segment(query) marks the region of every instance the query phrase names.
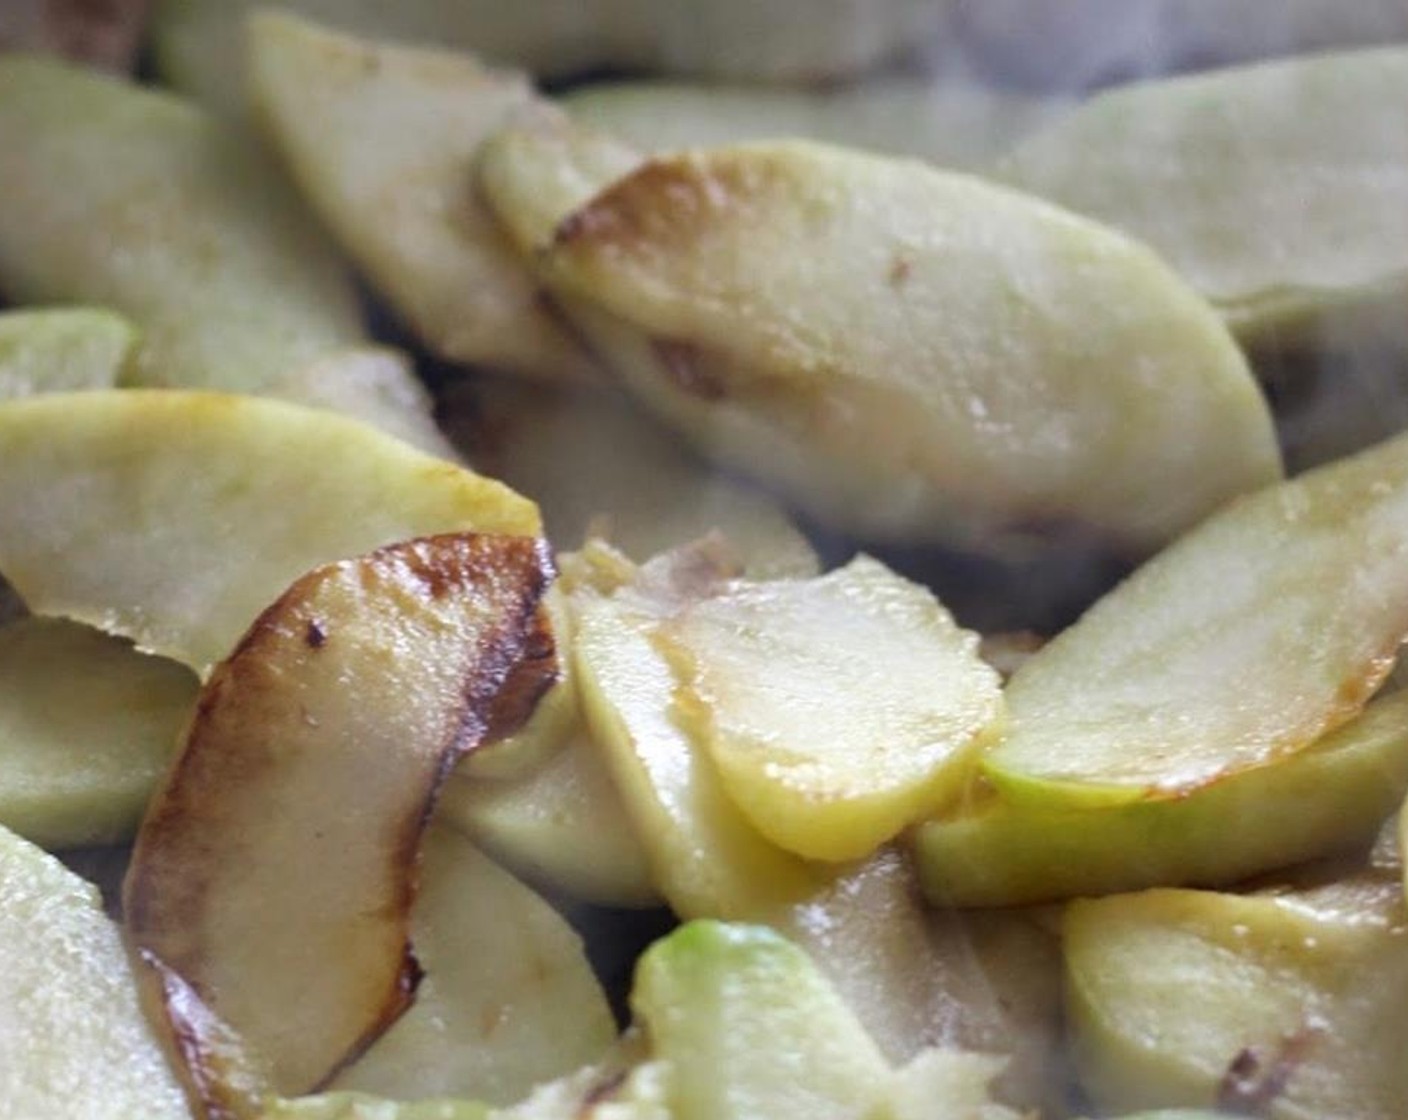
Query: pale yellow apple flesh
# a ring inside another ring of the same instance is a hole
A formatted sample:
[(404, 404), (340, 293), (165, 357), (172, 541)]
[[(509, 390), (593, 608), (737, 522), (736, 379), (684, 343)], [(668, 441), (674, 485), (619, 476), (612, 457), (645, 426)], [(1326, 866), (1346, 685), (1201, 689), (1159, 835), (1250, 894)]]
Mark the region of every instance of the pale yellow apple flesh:
[(139, 336), (134, 326), (120, 315), (96, 308), (59, 308), (40, 310), (12, 310), (0, 312), (0, 399), (31, 395), (35, 393), (116, 387), (126, 364), (137, 345)]
[(300, 579), (262, 616), (206, 684), (185, 747), (147, 811), (124, 888), (127, 933), (134, 950), (179, 981), (268, 1065), (273, 1090), (287, 1094), (314, 1089), (358, 1055), (410, 1005), (419, 973), (408, 944), (410, 912), (418, 890), (417, 853), (437, 789), (458, 756), (521, 724), (551, 677), (555, 653), (537, 610), (551, 571), (544, 547), (532, 538), (465, 534), (425, 538), (314, 570)]
[(36, 614), (63, 615), (125, 637), (203, 672), (228, 653), (259, 612), (293, 580), (312, 567), (410, 537), (468, 530), (533, 534), (540, 528), (535, 506), (510, 490), (453, 464), (421, 453), (364, 425), (327, 413), (270, 401), (203, 393), (130, 391), (54, 395), (0, 404), (0, 527), (0, 572)]

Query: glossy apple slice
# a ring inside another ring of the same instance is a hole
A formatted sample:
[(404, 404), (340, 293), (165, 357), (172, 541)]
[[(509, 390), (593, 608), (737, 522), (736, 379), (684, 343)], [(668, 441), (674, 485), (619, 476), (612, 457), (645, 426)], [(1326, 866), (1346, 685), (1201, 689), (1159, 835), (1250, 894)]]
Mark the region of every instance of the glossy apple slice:
[(189, 1109), (158, 1041), (139, 1008), (137, 987), (117, 928), (104, 914), (97, 890), (38, 848), (5, 829), (0, 829), (0, 1102), (6, 1115), (29, 1120), (70, 1120), (79, 1116), (96, 1120), (189, 1120)]
[(978, 635), (960, 628), (929, 591), (903, 579), (878, 562), (863, 556), (839, 570), (814, 579), (733, 585), (683, 609), (659, 628), (657, 642), (674, 664), (683, 689), (676, 702), (718, 769), (724, 788), (758, 831), (778, 846), (811, 859), (842, 861), (868, 856), (908, 824), (932, 814), (958, 793), (1003, 714), (999, 677), (977, 654)]
[(0, 571), (36, 613), (68, 616), (125, 637), (203, 672), (227, 653), (260, 611), (297, 576), (314, 566), (413, 536), (465, 530), (534, 534), (540, 526), (534, 505), (498, 484), (344, 418), (277, 402), (212, 394), (131, 391), (57, 395), (0, 404)]
[[(378, 290), (431, 350), (443, 358), (550, 379), (591, 377), (592, 365), (580, 345), (545, 308), (528, 269), (471, 186), (470, 174), (478, 144), (517, 110), (537, 99), (525, 74), (487, 68), (470, 55), (358, 39), (281, 12), (258, 12), (248, 24), (248, 71), (254, 105), (310, 204)], [(369, 131), (381, 138), (374, 146), (365, 143)]]
[(1408, 1028), (1408, 942), (1401, 896), (1348, 914), (1336, 907), (1322, 912), (1311, 897), (1242, 897), (1194, 891), (1161, 890), (1073, 903), (1065, 920), (1068, 991), (1076, 1064), (1082, 1085), (1103, 1112), (1165, 1107), (1211, 1108), (1291, 1120), (1334, 1116), (1346, 1120), (1389, 1120), (1400, 1115), (1408, 1084), (1399, 1042)]
[[(595, 163), (598, 145), (522, 128), (483, 149), (480, 182), (501, 216), (532, 212), (517, 237), (529, 233), (543, 283), (631, 391), (709, 456), (766, 480), (819, 518), (866, 537), (988, 546), (1052, 523), (1079, 526), (1130, 550), (1153, 550), (1230, 498), (1280, 477), (1270, 415), (1238, 349), (1213, 311), (1148, 250), (1120, 234), (1013, 191), (918, 164), (809, 143), (764, 143), (657, 157), (627, 175)], [(575, 194), (584, 201), (575, 209), (546, 213)]]
[(1408, 693), (1398, 692), (1372, 702), (1360, 716), (1303, 751), (1261, 767), (1227, 776), (1180, 797), (1103, 806), (1067, 807), (1013, 803), (996, 796), (982, 797), (959, 813), (921, 826), (915, 835), (918, 865), (927, 893), (938, 906), (1009, 906), (1160, 886), (1224, 886), (1267, 871), (1369, 843), (1408, 787)]
[(360, 1091), (400, 1100), (468, 1097), (503, 1106), (525, 1097), (536, 1086), (601, 1059), (618, 1037), (610, 1007), (585, 955), (581, 939), (552, 907), (475, 849), (468, 839), (453, 829), (438, 824), (425, 833), (420, 888), (411, 917), (412, 946), (424, 973), (411, 1008), (354, 1063), (337, 1076), (329, 1088)]
[(28, 311), (13, 310), (0, 313), (0, 399), (32, 395), (36, 392), (114, 388), (138, 342), (138, 332), (128, 320), (111, 312), (94, 308), (60, 308)]
[(420, 973), (407, 945), (421, 837), (440, 784), (458, 757), (521, 724), (550, 678), (555, 654), (537, 609), (551, 572), (544, 545), (528, 537), (450, 535), (409, 542), (315, 570), (300, 579), (260, 618), (206, 684), (185, 748), (149, 808), (123, 891), (128, 934), (135, 951), (181, 983), (268, 1064), (276, 1092), (307, 1092), (354, 1058), (409, 1006)]
[(1357, 714), (1387, 676), (1408, 629), (1408, 593), (1400, 577), (1408, 540), (1408, 443), (1406, 436), (1255, 495), (1224, 509), (1139, 570), (1022, 666), (1006, 687), (1010, 721), (1004, 739), (985, 757), (985, 771), (1007, 798), (1037, 805), (1095, 805), (1181, 797), (1233, 774), (1293, 755)]
[(23, 618), (0, 629), (0, 824), (49, 849), (125, 843), (135, 832), (150, 795), (178, 747), (178, 739), (193, 710), (199, 683), (188, 669), (170, 661), (137, 653), (127, 643), (82, 626), (56, 619)]

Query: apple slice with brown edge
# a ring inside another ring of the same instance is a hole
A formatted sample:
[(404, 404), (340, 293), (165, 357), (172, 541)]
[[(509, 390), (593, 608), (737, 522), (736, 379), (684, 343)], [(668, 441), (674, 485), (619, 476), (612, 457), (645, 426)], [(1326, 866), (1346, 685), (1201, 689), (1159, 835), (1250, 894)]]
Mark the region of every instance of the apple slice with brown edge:
[(0, 571), (35, 614), (62, 615), (132, 640), (142, 649), (171, 657), (203, 673), (230, 650), (261, 610), (302, 574), (316, 566), (412, 537), (467, 531), (537, 535), (541, 524), (534, 504), (500, 484), (447, 461), (426, 455), (365, 425), (328, 413), (273, 401), (196, 392), (126, 390), (54, 395), (0, 404)]
[(1232, 503), (1149, 562), (1023, 665), (1006, 687), (1010, 726), (983, 763), (985, 772), (1007, 800), (1055, 808), (1122, 804), (1184, 797), (1239, 772), (1267, 766), (1298, 753), (1359, 713), (1388, 675), (1408, 630), (1408, 587), (1401, 576), (1408, 547), (1408, 441), (1407, 435)]
[[(461, 755), (519, 726), (555, 674), (556, 651), (539, 606), (552, 572), (545, 544), (533, 538), (462, 534), (419, 539), (320, 568), (300, 578), (258, 620), (205, 686), (185, 748), (147, 811), (123, 891), (129, 941), (138, 955), (188, 992), (268, 1066), (273, 1091), (297, 1094), (322, 1084), (395, 1021), (411, 1002), (419, 971), (407, 943), (421, 838), (440, 784)], [(180, 1025), (179, 1007), (163, 999), (172, 1026), (186, 1033), (190, 1077), (205, 1100), (221, 1078), (200, 1066), (202, 1026)]]

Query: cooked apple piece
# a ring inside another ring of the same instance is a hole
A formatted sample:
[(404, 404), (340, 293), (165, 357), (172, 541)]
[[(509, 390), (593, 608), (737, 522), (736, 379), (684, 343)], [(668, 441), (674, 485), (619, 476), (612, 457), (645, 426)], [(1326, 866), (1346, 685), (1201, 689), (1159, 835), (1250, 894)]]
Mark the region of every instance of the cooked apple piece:
[(13, 833), (0, 828), (0, 1059), (0, 1102), (6, 1115), (27, 1120), (135, 1120), (187, 1120), (190, 1115), (181, 1089), (138, 1004), (138, 990), (117, 928), (104, 914), (97, 891), (50, 856)]
[(1220, 1108), (1283, 1120), (1335, 1117), (1347, 1120), (1389, 1120), (1400, 1115), (1408, 1087), (1400, 1043), (1408, 1029), (1408, 955), (1402, 902), (1354, 914), (1322, 913), (1295, 897), (1243, 897), (1195, 891), (1161, 890), (1071, 904), (1065, 920), (1068, 991), (1077, 1071), (1096, 1106), (1106, 1112), (1164, 1107)]
[[(1146, 249), (1110, 230), (1005, 189), (919, 164), (802, 142), (759, 144), (657, 157), (623, 178), (604, 177), (578, 154), (596, 147), (521, 128), (481, 151), (481, 187), (501, 215), (534, 210), (535, 260), (544, 284), (610, 367), (640, 399), (713, 458), (764, 479), (823, 521), (868, 538), (992, 548), (1044, 525), (1078, 526), (1126, 550), (1153, 550), (1232, 497), (1281, 477), (1268, 409), (1239, 351), (1211, 308)], [(576, 210), (545, 214), (558, 192), (537, 187), (553, 164), (555, 181), (591, 182), (592, 196)]]
[(134, 835), (149, 796), (176, 751), (179, 736), (193, 710), (198, 683), (188, 669), (167, 660), (135, 653), (126, 643), (82, 626), (53, 619), (26, 618), (0, 627), (0, 824), (49, 849), (122, 843)]
[(11, 55), (0, 60), (0, 287), (16, 302), (93, 302), (129, 315), (143, 333), (131, 373), (135, 383), (219, 388), (250, 392), (330, 351), (361, 344), (366, 340), (355, 291), (340, 263), (295, 195), (259, 151), (200, 109), (168, 93), (144, 88), (51, 60)]
[(473, 158), (480, 143), (518, 109), (537, 99), (530, 82), (522, 73), (488, 69), (471, 56), (448, 51), (410, 48), (350, 37), (282, 12), (257, 12), (247, 25), (249, 82), (256, 109), (309, 202), (375, 286), (430, 350), (443, 358), (549, 379), (591, 377), (591, 364), (583, 348), (546, 309), (526, 265), (472, 189)]
[(1006, 797), (1039, 805), (1113, 804), (1181, 797), (1228, 776), (1293, 755), (1357, 714), (1387, 676), (1408, 630), (1408, 596), (1399, 577), (1403, 552), (1408, 548), (1408, 436), (1242, 500), (1215, 515), (1139, 570), (1022, 666), (1006, 687), (1010, 720), (1004, 739), (984, 758), (984, 770)]
[(518, 384), (487, 381), (452, 387), (444, 406), (446, 430), (478, 469), (530, 496), (541, 506), (548, 534), (562, 548), (578, 548), (590, 537), (604, 538), (638, 561), (718, 530), (741, 557), (745, 572), (754, 579), (815, 575), (820, 564), (810, 545), (775, 502), (760, 492), (733, 481), (680, 448), (670, 434), (630, 402), (607, 392), (556, 392)]
[(1003, 715), (999, 677), (977, 654), (978, 635), (960, 628), (928, 590), (901, 578), (877, 561), (864, 557), (818, 579), (735, 585), (684, 609), (660, 627), (658, 639), (682, 683), (681, 714), (710, 754), (726, 792), (763, 836), (785, 849), (813, 859), (841, 861), (866, 857), (906, 826), (952, 801), (972, 772), (979, 752)]
[(916, 833), (918, 867), (927, 893), (938, 905), (1005, 906), (1161, 886), (1225, 886), (1267, 871), (1369, 843), (1408, 788), (1408, 693), (1400, 692), (1372, 702), (1361, 716), (1300, 752), (1267, 765), (1232, 774), (1178, 797), (1095, 807), (1017, 804), (989, 795), (956, 815), (925, 824)]
[[(658, 71), (729, 79), (801, 84), (846, 78), (937, 43), (945, 33), (946, 0), (819, 0), (800, 10), (789, 0), (733, 0), (701, 6), (685, 0), (529, 0), (515, 5), (496, 0), (402, 0), (392, 6), (376, 0), (289, 0), (280, 6), (353, 33), (474, 51), (493, 61), (518, 65), (536, 74), (560, 78), (590, 71)], [(242, 19), (259, 0), (159, 0), (153, 26), (157, 67), (169, 82), (228, 113), (239, 113), (246, 103), (239, 57), (229, 46), (237, 40)]]
[(1003, 1061), (988, 1055), (941, 1049), (931, 1049), (923, 1052), (891, 1078), (884, 1120), (932, 1120), (936, 1104), (942, 1108), (941, 1116), (955, 1120), (1022, 1120), (1019, 1114), (994, 1101), (990, 1085), (1002, 1070)]
[(282, 403), (215, 394), (129, 391), (55, 395), (0, 404), (0, 458), (7, 466), (0, 489), (0, 571), (36, 614), (62, 615), (97, 626), (203, 672), (230, 651), (239, 636), (287, 583), (315, 565), (415, 536), (463, 530), (535, 534), (540, 525), (534, 505), (500, 485), (450, 463), (429, 457), (354, 421)]
[(545, 548), (532, 538), (464, 534), (420, 539), (317, 569), (300, 579), (263, 614), (206, 684), (186, 745), (144, 819), (123, 893), (128, 935), (135, 950), (178, 978), (270, 1068), (272, 1089), (283, 1094), (312, 1090), (354, 1059), (407, 1009), (420, 974), (408, 944), (410, 910), (417, 894), (419, 843), (438, 788), (458, 756), (521, 724), (552, 672), (554, 652), (537, 610), (550, 573)]
[(0, 312), (0, 399), (31, 395), (40, 392), (114, 388), (139, 338), (132, 324), (120, 316), (98, 308), (64, 308), (40, 310)]
[(411, 1008), (354, 1063), (337, 1076), (330, 1086), (408, 1101), (433, 1097), (470, 1097), (498, 1105), (512, 1104), (538, 1085), (602, 1058), (618, 1034), (607, 1000), (588, 963), (579, 937), (547, 903), (492, 863), (458, 832), (442, 826), (430, 828), (422, 855), (420, 892), (411, 916), (411, 936), (416, 958), (424, 973)]
[(649, 860), (596, 744), (579, 722), (565, 745), (537, 771), (513, 780), (480, 780), (465, 776), (466, 768), (458, 769), (445, 785), (438, 808), (439, 817), (466, 831), (492, 855), (523, 878), (595, 904), (614, 907), (647, 907), (659, 904), (659, 895), (652, 883)]
[(977, 167), (992, 161), (1065, 107), (1056, 99), (1041, 99), (967, 82), (896, 78), (821, 90), (641, 81), (591, 85), (569, 93), (559, 102), (572, 118), (611, 133), (649, 153), (752, 141), (800, 138), (849, 145), (886, 154), (918, 157), (945, 167)]

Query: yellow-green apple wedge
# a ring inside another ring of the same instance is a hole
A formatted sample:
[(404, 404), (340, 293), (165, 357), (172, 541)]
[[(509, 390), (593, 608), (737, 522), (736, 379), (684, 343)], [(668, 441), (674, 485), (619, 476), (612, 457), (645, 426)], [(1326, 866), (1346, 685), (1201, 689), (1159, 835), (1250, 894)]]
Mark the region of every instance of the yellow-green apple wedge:
[(0, 1100), (7, 1115), (33, 1120), (189, 1120), (190, 1112), (160, 1044), (139, 1007), (138, 991), (118, 928), (105, 916), (97, 890), (36, 846), (0, 827)]
[[(1039, 526), (1074, 525), (1131, 552), (1156, 549), (1233, 496), (1280, 478), (1280, 462), (1266, 405), (1236, 345), (1212, 309), (1150, 251), (1119, 233), (1015, 191), (921, 164), (804, 142), (762, 143), (655, 157), (625, 176), (596, 159), (601, 145), (545, 128), (519, 127), (481, 150), (480, 187), (512, 229), (521, 212), (541, 281), (610, 368), (634, 394), (713, 459), (759, 477), (824, 521), (870, 538), (994, 548)], [(550, 210), (558, 195), (585, 197), (575, 209)], [(562, 192), (540, 186), (544, 181), (573, 183)]]
[(122, 316), (102, 309), (73, 307), (38, 310), (13, 310), (0, 312), (0, 399), (26, 396), (41, 392), (115, 388), (140, 338), (135, 327)]
[(1399, 804), (1408, 785), (1408, 694), (1400, 692), (1372, 702), (1361, 716), (1302, 751), (1268, 765), (1227, 776), (1180, 797), (1087, 808), (1015, 804), (989, 793), (957, 813), (921, 826), (915, 834), (916, 861), (927, 895), (941, 906), (1009, 906), (1162, 886), (1227, 886), (1257, 874), (1372, 842), (1384, 818)]
[(452, 386), (441, 404), (445, 429), (475, 468), (532, 497), (541, 507), (548, 536), (561, 550), (578, 548), (590, 537), (602, 538), (639, 562), (717, 530), (738, 554), (746, 574), (754, 578), (816, 575), (820, 563), (808, 542), (779, 505), (762, 492), (728, 478), (678, 445), (669, 432), (627, 399), (605, 390), (559, 391), (519, 383), (486, 380)]
[[(268, 1066), (274, 1092), (308, 1092), (352, 1061), (408, 1008), (420, 974), (408, 942), (421, 839), (439, 786), (460, 755), (518, 727), (551, 679), (555, 653), (538, 606), (552, 572), (544, 544), (530, 537), (454, 534), (407, 542), (319, 568), (298, 579), (257, 621), (206, 684), (183, 750), (147, 810), (124, 887), (127, 932), (133, 951), (179, 983)], [(202, 1079), (221, 1081), (188, 1061), (188, 1075), (203, 1096)], [(168, 999), (169, 1025), (182, 1029)]]
[(728, 795), (761, 834), (780, 847), (811, 859), (842, 861), (864, 858), (918, 819), (931, 815), (958, 795), (976, 765), (978, 753), (1000, 725), (1003, 709), (998, 674), (977, 656), (978, 635), (962, 629), (927, 589), (911, 583), (870, 558), (860, 557), (841, 569), (813, 579), (734, 584), (682, 609), (657, 630), (657, 643), (674, 665), (681, 687), (675, 703), (698, 741), (705, 745)]
[[(591, 377), (591, 364), (584, 350), (542, 303), (530, 271), (472, 188), (472, 164), (479, 144), (517, 110), (538, 98), (526, 74), (487, 68), (470, 55), (354, 38), (284, 12), (262, 11), (251, 16), (247, 29), (247, 74), (256, 111), (310, 205), (383, 296), (430, 350), (442, 358), (552, 380)], [(380, 138), (374, 146), (365, 143), (369, 131)]]
[(541, 525), (534, 505), (502, 486), (449, 462), (423, 454), (373, 429), (329, 413), (272, 401), (205, 393), (124, 390), (106, 393), (58, 394), (0, 404), (0, 572), (35, 613), (67, 616), (133, 640), (141, 648), (172, 657), (203, 673), (230, 650), (261, 610), (297, 577), (312, 567), (410, 537), (463, 530), (535, 535)]
[(1051, 806), (1118, 804), (1185, 796), (1231, 775), (1291, 757), (1358, 713), (1388, 675), (1408, 628), (1408, 593), (1399, 577), (1408, 542), (1408, 437), (1403, 437), (1230, 504), (1138, 570), (1020, 668), (1005, 689), (1010, 720), (1004, 737), (984, 759), (984, 772), (1009, 800)]
[(1080, 1083), (1103, 1113), (1144, 1108), (1213, 1108), (1283, 1120), (1309, 1120), (1332, 1116), (1346, 1120), (1391, 1120), (1401, 1114), (1408, 1082), (1398, 1043), (1408, 1026), (1408, 945), (1402, 896), (1349, 913), (1337, 906), (1321, 912), (1313, 899), (1295, 895), (1247, 897), (1187, 890), (1159, 890), (1073, 903), (1067, 911), (1064, 936), (1073, 1052)]
[(616, 1040), (617, 1032), (608, 1002), (586, 958), (580, 938), (552, 907), (475, 849), (465, 836), (441, 824), (428, 829), (421, 857), (420, 888), (411, 916), (411, 941), (423, 974), (413, 1005), (364, 1055), (333, 1079), (330, 1089), (359, 1091), (399, 1100), (469, 1097), (499, 1106), (515, 1103), (537, 1086), (601, 1059)]
[(178, 748), (178, 739), (194, 708), (198, 682), (187, 668), (165, 659), (136, 653), (127, 643), (83, 626), (57, 619), (23, 618), (0, 628), (0, 817), (0, 824), (49, 849), (126, 843), (134, 834), (152, 791)]

